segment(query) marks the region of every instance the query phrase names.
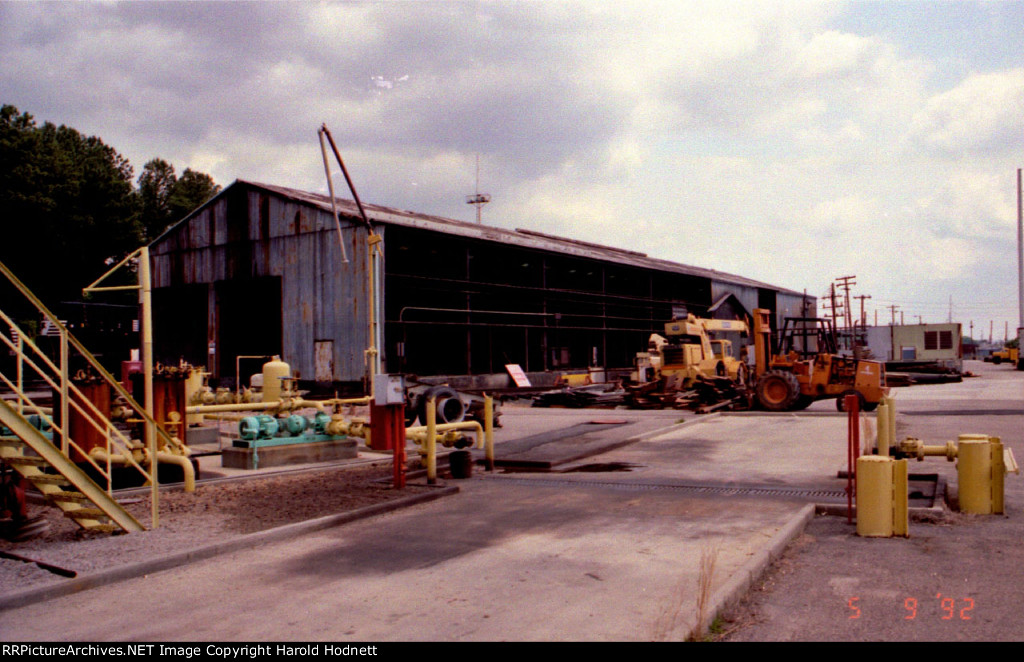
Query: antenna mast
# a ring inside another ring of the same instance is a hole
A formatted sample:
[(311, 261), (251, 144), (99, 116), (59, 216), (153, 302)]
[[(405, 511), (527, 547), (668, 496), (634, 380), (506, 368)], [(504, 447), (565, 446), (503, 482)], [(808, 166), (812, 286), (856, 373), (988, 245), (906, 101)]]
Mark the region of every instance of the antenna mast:
[(479, 193), (479, 153), (476, 158), (476, 176), (475, 195), (466, 196), (466, 204), (471, 204), (476, 206), (477, 224), (482, 224), (482, 219), (481, 214), (483, 205), (489, 203), (491, 199), (490, 194), (483, 194)]

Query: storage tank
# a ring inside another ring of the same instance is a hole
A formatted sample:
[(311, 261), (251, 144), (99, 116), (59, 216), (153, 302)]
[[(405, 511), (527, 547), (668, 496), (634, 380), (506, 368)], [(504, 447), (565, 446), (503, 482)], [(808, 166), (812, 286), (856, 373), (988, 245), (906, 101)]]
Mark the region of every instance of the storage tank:
[(290, 365), (279, 358), (281, 357), (275, 355), (272, 360), (264, 364), (262, 369), (263, 387), (263, 402), (272, 402), (280, 399), (282, 390), (282, 378), (291, 378)]

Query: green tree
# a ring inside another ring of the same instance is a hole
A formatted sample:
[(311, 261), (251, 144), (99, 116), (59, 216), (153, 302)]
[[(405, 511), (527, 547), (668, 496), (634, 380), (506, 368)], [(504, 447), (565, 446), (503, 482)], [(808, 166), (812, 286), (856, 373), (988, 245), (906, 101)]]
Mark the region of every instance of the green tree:
[(154, 158), (145, 165), (139, 179), (139, 192), (142, 208), (142, 223), (146, 233), (147, 240), (153, 240), (161, 234), (172, 224), (180, 220), (194, 209), (219, 192), (220, 188), (209, 175), (187, 168), (179, 179), (176, 175), (174, 166), (160, 158)]
[(153, 238), (161, 233), (172, 222), (172, 215), (169, 201), (177, 180), (174, 168), (170, 163), (159, 158), (155, 158), (146, 163), (138, 180), (138, 191), (141, 204), (141, 220), (147, 239)]
[(84, 136), (72, 128), (47, 122), (39, 128), (32, 116), (8, 104), (0, 107), (0, 226), (4, 239), (0, 244), (0, 259), (47, 303), (80, 299), (82, 287), (103, 273), (109, 263), (122, 257), (139, 246), (143, 236), (138, 219), (138, 204), (133, 185), (133, 170), (128, 160), (94, 136)]
[(47, 304), (80, 300), (82, 287), (92, 282), (112, 265), (216, 194), (220, 189), (210, 176), (187, 168), (179, 179), (170, 163), (158, 158), (146, 164), (135, 188), (133, 168), (127, 159), (96, 136), (84, 136), (72, 128), (46, 123), (39, 127), (33, 117), (8, 104), (0, 108), (0, 259)]

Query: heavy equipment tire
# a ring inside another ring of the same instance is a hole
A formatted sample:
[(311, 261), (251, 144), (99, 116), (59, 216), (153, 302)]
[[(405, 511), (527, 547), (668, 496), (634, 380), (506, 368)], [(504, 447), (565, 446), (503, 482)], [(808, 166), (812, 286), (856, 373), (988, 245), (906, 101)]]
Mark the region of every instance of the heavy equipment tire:
[(879, 407), (880, 402), (865, 402), (863, 406), (863, 411), (870, 412), (874, 411)]
[(727, 377), (727, 371), (726, 367), (724, 363), (720, 361), (716, 365), (715, 370), (716, 376), (721, 377)]
[(421, 406), (421, 398), (415, 394), (410, 394), (409, 396), (407, 405), (404, 409), (404, 417), (406, 427), (411, 427), (415, 425), (418, 419)]
[(999, 356), (995, 356), (992, 358), (992, 362), (996, 365), (1000, 365), (1003, 359)]
[(788, 371), (774, 370), (764, 374), (758, 379), (756, 387), (756, 395), (761, 407), (769, 411), (791, 411), (801, 394), (799, 382), (794, 374)]
[(838, 396), (836, 400), (836, 407), (838, 412), (846, 412), (845, 401), (845, 397), (848, 395), (857, 395), (859, 402), (859, 411), (868, 411), (866, 401), (864, 395), (860, 392), (853, 389), (847, 389)]
[(428, 400), (432, 397), (436, 399), (435, 406), (436, 416), (434, 421), (438, 424), (463, 422), (466, 412), (466, 407), (454, 389), (446, 386), (436, 386), (429, 389), (420, 396), (418, 411), (421, 424), (426, 425)]
[(803, 410), (810, 406), (815, 401), (815, 397), (802, 394), (798, 396), (798, 397), (792, 408), (793, 411), (799, 410)]

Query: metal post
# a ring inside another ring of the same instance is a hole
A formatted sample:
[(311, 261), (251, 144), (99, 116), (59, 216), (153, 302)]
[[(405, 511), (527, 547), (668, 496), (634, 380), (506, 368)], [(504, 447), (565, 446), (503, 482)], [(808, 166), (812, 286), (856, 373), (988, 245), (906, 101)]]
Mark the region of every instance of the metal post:
[(485, 418), (484, 427), (485, 433), (486, 455), (486, 469), (489, 471), (494, 471), (495, 465), (494, 449), (493, 430), (493, 398), (484, 393), (485, 403), (484, 414)]
[(16, 378), (18, 393), (18, 413), (22, 414), (24, 410), (24, 404), (25, 394), (23, 380), (24, 382), (24, 345), (21, 332), (17, 333), (18, 339), (16, 345), (17, 350), (16, 369)]
[(860, 454), (859, 423), (860, 418), (859, 405), (859, 399), (856, 394), (844, 396), (845, 408), (848, 414), (848, 458), (847, 485), (848, 523), (853, 524), (853, 499), (856, 487), (856, 462)]
[(144, 380), (144, 407), (148, 417), (144, 427), (144, 441), (149, 453), (151, 477), (151, 505), (153, 528), (158, 527), (158, 505), (159, 491), (158, 468), (155, 427), (152, 421), (154, 413), (153, 376), (153, 335), (152, 322), (151, 279), (148, 247), (142, 247), (139, 251), (138, 266), (141, 311), (142, 341), (142, 356)]
[(61, 375), (60, 386), (62, 441), (61, 447), (64, 455), (68, 455), (69, 447), (69, 434), (70, 430), (69, 419), (69, 404), (68, 400), (69, 396), (68, 383), (69, 378), (68, 371), (69, 356), (67, 336), (67, 329), (62, 327), (60, 333), (60, 361)]
[(426, 411), (427, 441), (427, 475), (429, 484), (435, 484), (437, 479), (436, 440), (436, 397), (430, 397), (427, 401)]
[[(1019, 346), (1024, 339), (1024, 304), (1024, 202), (1022, 198), (1022, 169), (1017, 168), (1017, 197), (1018, 227), (1018, 245), (1017, 249), (1018, 265), (1018, 291), (1019, 312), (1017, 336), (1018, 340), (1018, 352), (1024, 352), (1024, 347)], [(1024, 365), (1019, 357), (1016, 369), (1021, 369)]]
[(404, 404), (387, 406), (388, 413), (391, 418), (390, 425), (394, 434), (393, 465), (393, 483), (395, 489), (403, 489), (406, 484), (406, 448)]

